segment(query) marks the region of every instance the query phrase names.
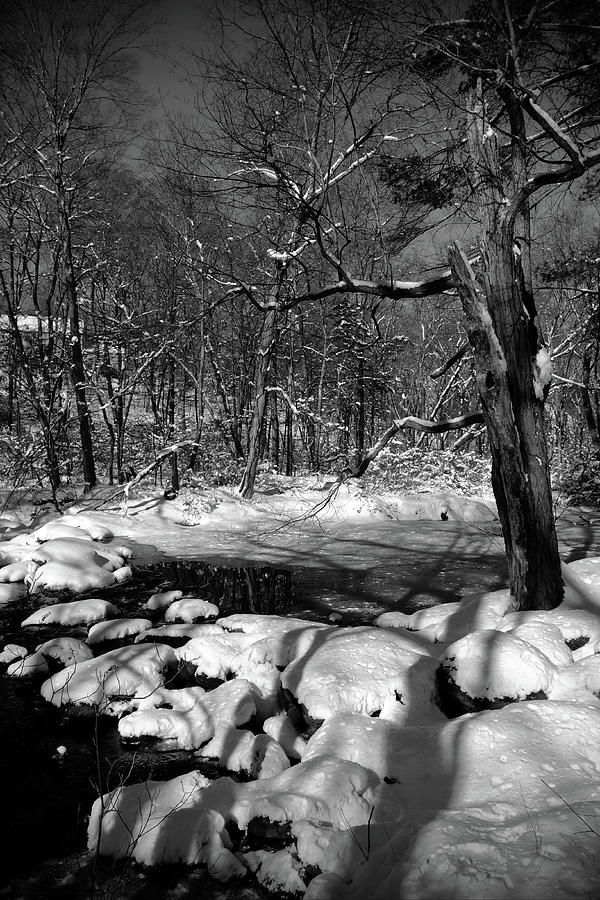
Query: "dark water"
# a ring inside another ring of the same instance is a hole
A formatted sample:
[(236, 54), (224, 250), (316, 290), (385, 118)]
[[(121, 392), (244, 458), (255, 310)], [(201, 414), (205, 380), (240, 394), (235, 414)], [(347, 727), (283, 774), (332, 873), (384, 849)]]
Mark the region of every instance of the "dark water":
[[(392, 547), (388, 533), (378, 540), (356, 533), (336, 544), (335, 556), (301, 565), (236, 567), (192, 560), (173, 560), (135, 569), (133, 582), (102, 592), (126, 616), (142, 616), (161, 622), (161, 611), (150, 613), (143, 606), (152, 593), (173, 588), (218, 604), (221, 616), (239, 612), (300, 616), (315, 621), (327, 621), (332, 613), (341, 616), (340, 625), (369, 624), (377, 614), (395, 608), (409, 613), (420, 607), (452, 601), (475, 590), (500, 588), (506, 584), (505, 565), (499, 544), (473, 542), (473, 534), (426, 524), (403, 531), (401, 544)], [(8, 826), (1, 842), (0, 897), (73, 897), (90, 895), (77, 887), (57, 887), (54, 877), (36, 878), (36, 887), (24, 889), (21, 878), (39, 870), (44, 860), (64, 860), (85, 849), (87, 818), (97, 792), (150, 778), (166, 779), (199, 766), (191, 753), (163, 753), (120, 745), (115, 719), (73, 718), (40, 699), (39, 683), (0, 676), (0, 780), (4, 823)], [(216, 886), (192, 871), (171, 867), (169, 872), (128, 875), (136, 883), (129, 888), (115, 887), (112, 896), (159, 898), (189, 895), (184, 885), (205, 898), (262, 898), (260, 890), (241, 885)], [(69, 634), (84, 639), (88, 629), (56, 626), (22, 629), (19, 623), (38, 607), (70, 596), (31, 597), (0, 609), (0, 647), (12, 641), (30, 649), (53, 636)], [(598, 535), (566, 528), (562, 537), (563, 555), (570, 560), (591, 553), (598, 547)], [(106, 861), (100, 866), (101, 876), (109, 881)], [(204, 773), (213, 777), (220, 773), (203, 765)], [(62, 758), (55, 750), (63, 744), (68, 750)], [(119, 873), (118, 884), (123, 885), (126, 874)]]

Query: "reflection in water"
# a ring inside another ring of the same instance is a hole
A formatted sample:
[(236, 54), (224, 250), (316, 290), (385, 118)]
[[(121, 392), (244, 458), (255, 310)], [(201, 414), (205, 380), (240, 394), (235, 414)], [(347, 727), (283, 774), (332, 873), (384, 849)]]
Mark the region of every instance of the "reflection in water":
[(236, 613), (278, 614), (286, 611), (294, 601), (292, 572), (268, 566), (252, 567), (236, 567), (216, 565), (202, 561), (176, 560), (135, 570), (136, 582), (142, 581), (145, 588), (154, 582), (154, 587), (161, 590), (178, 589), (218, 604), (221, 616)]

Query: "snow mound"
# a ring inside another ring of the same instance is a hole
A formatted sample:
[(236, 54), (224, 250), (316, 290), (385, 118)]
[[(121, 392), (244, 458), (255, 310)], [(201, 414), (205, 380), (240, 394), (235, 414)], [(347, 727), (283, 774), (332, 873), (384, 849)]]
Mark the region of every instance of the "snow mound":
[[(439, 810), (444, 808), (461, 809), (489, 804), (489, 816), (500, 821), (505, 813), (502, 804), (511, 803), (523, 809), (562, 808), (565, 798), (574, 803), (584, 800), (600, 800), (600, 743), (600, 707), (582, 706), (575, 709), (570, 702), (537, 701), (508, 705), (502, 708), (461, 717), (430, 726), (398, 725), (360, 714), (343, 714), (327, 720), (309, 741), (302, 762), (333, 756), (356, 763), (377, 773), (379, 777), (393, 780), (397, 804), (407, 810)], [(570, 759), (566, 767), (562, 758)]]
[(174, 601), (180, 599), (183, 595), (181, 590), (171, 590), (164, 592), (159, 592), (152, 595), (146, 603), (145, 606), (148, 610), (158, 610), (170, 605)]
[(7, 643), (0, 654), (0, 664), (6, 665), (15, 661), (26, 657), (29, 651), (24, 647), (20, 645), (12, 643)]
[(147, 646), (136, 645), (113, 650), (96, 658), (69, 666), (52, 676), (41, 687), (42, 697), (56, 706), (69, 705), (95, 708), (99, 713), (111, 714), (111, 700), (125, 698), (133, 700), (141, 700), (150, 696), (160, 687), (175, 669), (177, 661), (172, 649), (164, 645), (154, 644)]
[(407, 634), (365, 626), (354, 628), (329, 628), (306, 656), (299, 656), (282, 673), (282, 687), (293, 695), (306, 715), (314, 720), (322, 720), (341, 712), (363, 712), (369, 714), (380, 712), (386, 701), (395, 701), (407, 693), (407, 672), (429, 650)]
[(196, 677), (203, 676), (225, 680), (231, 671), (231, 659), (254, 637), (239, 633), (225, 632), (220, 626), (216, 625), (206, 625), (196, 631), (196, 636), (177, 651), (179, 657), (182, 662), (186, 662), (196, 665)]
[(29, 533), (24, 539), (26, 544), (40, 544), (55, 539), (68, 540), (72, 539), (91, 542), (92, 538), (86, 530), (82, 528), (77, 528), (56, 520), (45, 524), (39, 528)]
[(53, 638), (37, 646), (35, 650), (49, 659), (55, 660), (64, 666), (73, 665), (93, 658), (93, 653), (86, 643), (73, 637), (65, 636)]
[(25, 559), (38, 566), (26, 578), (31, 593), (38, 593), (44, 590), (70, 590), (76, 593), (106, 587), (127, 581), (132, 577), (132, 571), (125, 561), (131, 553), (128, 548), (111, 549), (103, 546), (99, 549), (91, 540), (87, 541), (76, 538), (58, 538), (49, 540), (28, 554)]
[(61, 524), (70, 526), (80, 530), (84, 530), (93, 540), (101, 542), (106, 541), (112, 538), (113, 534), (112, 530), (100, 522), (93, 516), (93, 515), (80, 513), (73, 513), (65, 514), (58, 520)]
[(159, 741), (158, 750), (196, 750), (213, 737), (218, 724), (233, 726), (242, 725), (248, 722), (256, 711), (256, 691), (253, 685), (241, 679), (237, 679), (227, 682), (201, 696), (195, 704), (186, 710), (166, 709), (141, 709), (126, 716), (119, 721), (118, 729), (122, 740), (137, 741), (150, 738)]
[(117, 640), (130, 636), (139, 634), (151, 628), (153, 623), (150, 620), (142, 618), (124, 618), (122, 619), (112, 619), (99, 622), (90, 628), (86, 641), (88, 645), (92, 646), (103, 642)]
[(38, 652), (34, 652), (21, 659), (17, 659), (8, 666), (6, 674), (11, 677), (23, 678), (40, 677), (47, 675), (49, 671), (47, 661), (44, 655)]
[[(490, 819), (488, 810), (476, 807), (462, 811), (440, 810), (434, 818), (418, 813), (414, 820), (370, 827), (368, 837), (364, 827), (356, 830), (354, 837), (359, 846), (370, 850), (368, 862), (359, 854), (360, 866), (357, 871), (355, 852), (353, 864), (340, 867), (344, 878), (334, 873), (319, 875), (308, 887), (304, 900), (365, 900), (400, 900), (407, 897), (424, 900), (434, 897), (446, 900), (537, 900), (542, 897), (557, 900), (599, 896), (600, 872), (594, 862), (598, 838), (591, 830), (586, 833), (578, 814), (591, 823), (600, 809), (597, 803), (583, 803), (574, 811), (568, 808), (530, 811), (506, 808), (503, 820)], [(351, 886), (343, 882), (353, 876)]]
[(180, 623), (169, 623), (169, 624), (153, 627), (137, 635), (135, 639), (136, 643), (151, 641), (166, 641), (173, 640), (179, 643), (184, 643), (193, 639), (201, 635), (201, 630), (207, 626), (203, 625)]
[(307, 742), (298, 732), (295, 727), (289, 716), (283, 713), (267, 718), (263, 724), (263, 731), (274, 739), (282, 746), (288, 757), (293, 760), (298, 760), (303, 758)]
[(0, 584), (0, 606), (3, 606), (16, 600), (23, 598), (27, 593), (25, 585), (22, 583), (10, 583), (8, 584)]
[(26, 561), (22, 560), (23, 561), (10, 563), (0, 568), (0, 582), (4, 584), (9, 584), (21, 582), (24, 582), (31, 570), (30, 564)]
[(305, 874), (305, 868), (296, 856), (287, 849), (274, 851), (260, 850), (247, 852), (243, 854), (244, 861), (259, 883), (268, 891), (274, 893), (293, 895), (303, 895), (306, 889)]
[(200, 757), (214, 760), (222, 767), (234, 772), (240, 772), (250, 778), (258, 780), (275, 776), (289, 767), (290, 763), (285, 751), (278, 742), (266, 734), (255, 735), (252, 732), (221, 724), (216, 727), (214, 737), (196, 754)]
[(547, 695), (552, 683), (556, 669), (545, 654), (514, 634), (493, 630), (484, 630), (471, 633), (447, 647), (440, 660), (440, 664), (446, 678), (469, 698), (482, 699), (491, 701), (502, 700), (508, 701), (524, 700), (531, 696)]
[(83, 600), (66, 602), (43, 607), (32, 614), (21, 623), (22, 627), (55, 624), (59, 624), (72, 626), (77, 625), (90, 625), (116, 615), (117, 611), (113, 604), (108, 601), (98, 598), (91, 598)]
[(139, 863), (148, 866), (166, 863), (205, 864), (215, 878), (222, 881), (245, 874), (245, 868), (231, 851), (231, 842), (226, 830), (224, 817), (213, 809), (201, 807), (200, 802), (203, 790), (210, 782), (198, 772), (192, 772), (167, 782), (148, 781), (142, 784), (119, 788), (99, 799), (93, 805), (88, 828), (88, 847), (104, 856), (135, 859)]
[(331, 626), (315, 623), (302, 618), (262, 614), (250, 614), (240, 613), (220, 618), (217, 623), (223, 630), (234, 633), (238, 632), (248, 635), (254, 635), (255, 639), (267, 637), (274, 634), (282, 634), (288, 631), (300, 632), (305, 629), (321, 628), (326, 629), (331, 628)]
[(310, 819), (323, 824), (326, 829), (333, 827), (345, 829), (366, 823), (373, 815), (373, 803), (379, 784), (377, 777), (370, 771), (348, 761), (323, 757), (316, 761), (303, 762), (271, 778), (247, 783), (236, 783), (226, 776), (209, 783), (196, 772), (165, 782), (151, 782), (119, 788), (94, 803), (88, 829), (88, 847), (93, 850), (99, 846), (100, 853), (119, 858), (129, 855), (146, 865), (182, 861), (203, 861), (191, 856), (190, 843), (195, 851), (199, 843), (212, 840), (231, 846), (228, 838), (222, 833), (223, 822), (232, 822), (244, 832), (254, 820), (285, 824)]
[(174, 622), (193, 623), (201, 619), (205, 619), (219, 616), (219, 606), (201, 599), (186, 598), (176, 600), (168, 607), (165, 613), (165, 622)]

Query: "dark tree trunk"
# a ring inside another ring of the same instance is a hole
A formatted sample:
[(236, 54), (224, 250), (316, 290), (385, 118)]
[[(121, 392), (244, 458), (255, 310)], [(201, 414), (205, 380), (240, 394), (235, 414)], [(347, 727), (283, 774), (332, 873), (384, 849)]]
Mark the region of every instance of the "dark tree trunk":
[(266, 406), (268, 397), (267, 382), (274, 345), (276, 339), (278, 315), (274, 304), (267, 312), (264, 321), (259, 343), (254, 386), (255, 394), (250, 427), (248, 453), (245, 469), (238, 490), (243, 497), (251, 497), (253, 492), (261, 453), (262, 439)]
[(58, 186), (64, 236), (64, 260), (65, 286), (69, 307), (71, 367), (71, 375), (75, 396), (80, 438), (84, 484), (84, 492), (92, 489), (97, 483), (92, 435), (91, 420), (86, 394), (86, 378), (82, 347), (79, 314), (79, 306), (74, 267), (71, 237), (71, 227), (63, 183), (59, 181)]

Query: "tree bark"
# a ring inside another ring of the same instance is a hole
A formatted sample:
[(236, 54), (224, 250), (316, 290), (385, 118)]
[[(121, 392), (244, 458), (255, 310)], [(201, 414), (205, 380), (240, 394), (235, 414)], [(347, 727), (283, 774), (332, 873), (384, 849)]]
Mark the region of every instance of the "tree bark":
[(238, 489), (242, 497), (252, 497), (260, 458), (261, 443), (268, 393), (266, 389), (272, 354), (277, 332), (278, 310), (274, 304), (267, 312), (263, 324), (259, 345), (255, 379), (255, 395), (250, 428), (248, 454), (245, 469)]
[[(531, 355), (523, 333), (526, 329), (523, 315), (516, 312), (517, 281), (510, 277), (512, 249), (495, 248), (499, 256), (489, 260), (487, 295), (482, 291), (464, 254), (455, 243), (450, 249), (450, 258), (467, 323), (468, 336), (474, 351), (477, 385), (483, 408), (492, 458), (492, 484), (502, 527), (508, 564), (510, 588), (515, 610), (552, 609), (561, 602), (564, 591), (552, 507), (543, 416), (543, 401), (535, 397)], [(511, 327), (513, 346), (512, 358), (507, 358), (499, 334), (506, 340), (506, 330)], [(492, 319), (490, 308), (495, 311), (496, 325)]]
[(79, 314), (79, 303), (75, 275), (71, 235), (71, 226), (64, 186), (61, 180), (57, 178), (57, 186), (64, 231), (64, 259), (65, 287), (69, 305), (71, 368), (72, 381), (75, 395), (81, 447), (84, 484), (84, 492), (91, 490), (97, 483), (91, 425), (91, 419), (86, 394), (86, 379), (82, 348)]

